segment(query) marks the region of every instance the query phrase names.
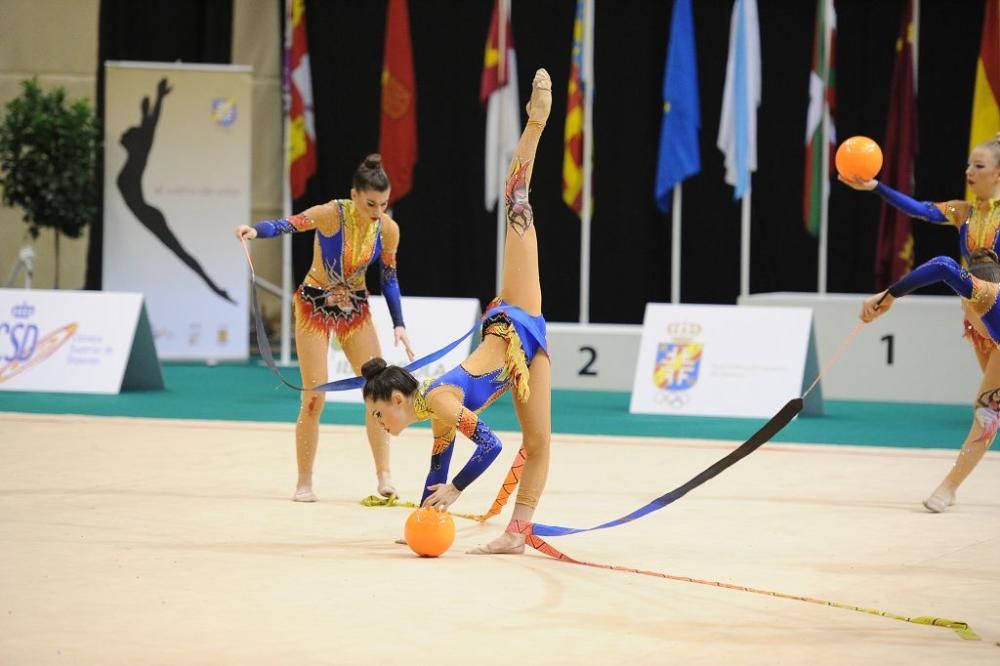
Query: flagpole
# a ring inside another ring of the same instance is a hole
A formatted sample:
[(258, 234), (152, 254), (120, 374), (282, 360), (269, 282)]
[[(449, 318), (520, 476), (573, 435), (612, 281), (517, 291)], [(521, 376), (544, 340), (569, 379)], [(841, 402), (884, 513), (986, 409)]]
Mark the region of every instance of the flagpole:
[[(502, 285), (505, 238), (506, 226), (504, 196), (506, 181), (506, 166), (500, 164), (497, 173), (498, 181), (496, 207), (497, 222), (496, 231), (495, 286), (494, 294), (500, 294)], [(504, 81), (507, 65), (506, 30), (509, 12), (508, 0), (498, 0), (497, 40), (499, 57), (497, 65), (498, 69), (497, 81)], [(496, 140), (499, 148), (505, 147), (504, 124), (501, 118), (498, 124), (498, 133)], [(502, 104), (502, 95), (497, 102)], [(510, 85), (508, 77), (506, 85)], [(500, 114), (505, 111), (501, 107)], [(498, 151), (498, 156), (502, 157)]]
[(741, 296), (749, 296), (750, 274), (750, 211), (751, 189), (748, 187), (742, 199), (741, 216)]
[(591, 181), (592, 175), (593, 129), (593, 19), (594, 5), (593, 0), (585, 0), (584, 5), (583, 32), (583, 69), (581, 77), (584, 110), (583, 145), (583, 173), (581, 219), (580, 293), (579, 322), (584, 324), (589, 323), (590, 307), (589, 303), (590, 289), (592, 194)]
[(672, 233), (671, 256), (671, 303), (680, 304), (681, 283), (680, 285), (681, 275), (680, 265), (681, 259), (681, 228), (682, 182), (678, 182), (674, 187), (672, 207)]
[(827, 294), (828, 262), (828, 232), (830, 176), (829, 171), (829, 136), (830, 128), (828, 88), (830, 84), (829, 75), (831, 38), (829, 3), (833, 0), (829, 0), (823, 4), (824, 17), (822, 38), (824, 42), (822, 69), (821, 135), (821, 167), (818, 274), (818, 294)]
[[(288, 58), (291, 51), (291, 0), (286, 0), (285, 6), (286, 38), (284, 52), (283, 79), (283, 158), (284, 168), (282, 205), (283, 217), (287, 220), (291, 215), (290, 162), (289, 116), (291, 105), (290, 76)], [(291, 292), (292, 272), (291, 268), (292, 258), (292, 239), (290, 234), (282, 234), (281, 307), (280, 327), (281, 331), (281, 344), (279, 362), (280, 366), (288, 366), (292, 363), (290, 357), (291, 339)]]

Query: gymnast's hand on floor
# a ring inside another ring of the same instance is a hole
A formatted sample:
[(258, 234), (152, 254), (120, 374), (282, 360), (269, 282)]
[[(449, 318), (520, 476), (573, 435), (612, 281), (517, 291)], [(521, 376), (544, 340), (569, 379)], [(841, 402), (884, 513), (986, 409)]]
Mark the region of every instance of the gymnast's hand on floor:
[(457, 500), (461, 493), (453, 484), (434, 484), (427, 487), (433, 492), (425, 500), (422, 506), (436, 509), (439, 511), (447, 511), (448, 507)]

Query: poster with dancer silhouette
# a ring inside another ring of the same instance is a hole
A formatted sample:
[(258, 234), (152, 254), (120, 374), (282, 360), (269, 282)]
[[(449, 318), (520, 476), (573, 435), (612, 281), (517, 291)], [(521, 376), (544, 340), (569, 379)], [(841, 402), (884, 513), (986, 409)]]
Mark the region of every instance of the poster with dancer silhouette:
[(251, 150), (251, 69), (245, 66), (187, 65), (176, 63), (107, 62), (106, 69), (105, 106), (104, 237), (103, 290), (144, 293), (157, 351), (162, 359), (242, 359), (248, 356), (248, 275), (245, 261), (231, 237), (231, 229), (251, 218), (250, 180)]

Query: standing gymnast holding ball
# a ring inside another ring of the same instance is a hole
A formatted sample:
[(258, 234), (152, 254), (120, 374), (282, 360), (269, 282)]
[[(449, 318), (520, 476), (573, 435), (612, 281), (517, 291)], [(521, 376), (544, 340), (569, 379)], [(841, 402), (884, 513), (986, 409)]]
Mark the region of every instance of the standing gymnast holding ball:
[[(996, 139), (979, 144), (970, 153), (965, 173), (967, 186), (975, 198), (974, 202), (958, 200), (939, 203), (919, 202), (876, 181), (839, 176), (840, 180), (854, 189), (877, 192), (891, 205), (916, 218), (953, 226), (958, 230), (960, 253), (971, 271), (974, 265), (989, 264), (988, 259), (1000, 253), (1000, 134)], [(993, 440), (996, 427), (983, 427), (981, 415), (990, 410), (996, 411), (995, 400), (984, 412), (983, 395), (1000, 395), (1000, 354), (983, 318), (986, 308), (982, 297), (972, 298), (971, 285), (966, 293), (953, 286), (957, 293), (961, 292), (965, 334), (974, 347), (983, 376), (974, 398), (976, 417), (952, 468), (934, 491), (923, 503), (926, 509), (935, 513), (943, 512), (954, 503), (957, 489), (978, 463)], [(868, 299), (861, 318), (868, 322), (888, 310), (894, 297), (914, 288), (914, 280), (929, 275), (932, 267), (939, 271), (946, 262), (946, 258), (936, 258), (918, 269), (889, 289)], [(945, 279), (935, 274), (931, 282)], [(953, 271), (961, 271), (951, 259)], [(887, 293), (889, 297), (877, 307)]]

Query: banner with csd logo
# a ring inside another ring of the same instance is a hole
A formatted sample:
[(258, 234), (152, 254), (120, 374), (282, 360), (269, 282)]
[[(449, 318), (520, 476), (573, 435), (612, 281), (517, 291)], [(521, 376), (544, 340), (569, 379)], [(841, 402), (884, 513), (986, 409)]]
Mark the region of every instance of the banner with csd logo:
[(112, 394), (128, 388), (163, 388), (163, 380), (141, 294), (84, 291), (0, 289), (0, 391), (32, 391)]
[[(730, 306), (647, 304), (632, 391), (630, 413), (770, 418), (790, 399), (800, 396), (818, 370), (812, 327), (812, 311), (807, 308), (775, 308)], [(822, 409), (819, 390), (814, 390), (806, 400), (805, 412), (818, 413)]]

